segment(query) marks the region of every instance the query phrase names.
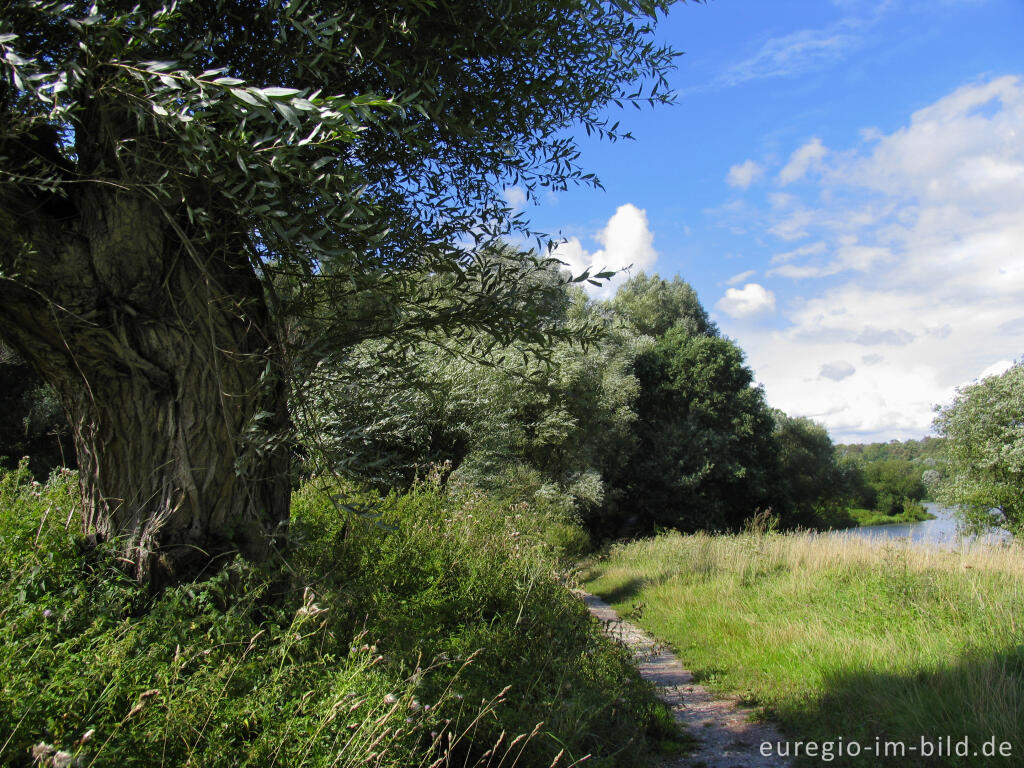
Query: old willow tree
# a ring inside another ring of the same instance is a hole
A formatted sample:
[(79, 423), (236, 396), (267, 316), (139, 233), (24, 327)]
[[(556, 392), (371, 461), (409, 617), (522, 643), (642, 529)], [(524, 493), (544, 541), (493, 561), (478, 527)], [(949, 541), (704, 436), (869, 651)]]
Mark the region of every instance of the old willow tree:
[(521, 310), (540, 257), (489, 259), (486, 243), (524, 225), (504, 202), (503, 189), (516, 184), (529, 193), (595, 181), (579, 167), (570, 128), (617, 137), (604, 112), (611, 103), (666, 101), (666, 74), (676, 54), (652, 42), (653, 26), (668, 0), (414, 0), (399, 3), (362, 0), (96, 0), (0, 0), (0, 336), (53, 385), (69, 418), (78, 456), (87, 534), (115, 542), (141, 579), (164, 583), (189, 577), (230, 551), (264, 559), (289, 511), (289, 386), (331, 354), (368, 338), (385, 338), (397, 348), (423, 335), (482, 329), (498, 340), (544, 338)]

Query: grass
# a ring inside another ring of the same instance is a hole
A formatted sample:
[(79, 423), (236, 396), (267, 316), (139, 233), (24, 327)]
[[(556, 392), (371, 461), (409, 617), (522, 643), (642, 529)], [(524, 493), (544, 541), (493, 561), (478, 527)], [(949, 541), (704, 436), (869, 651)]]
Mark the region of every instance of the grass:
[(928, 512), (923, 506), (915, 504), (906, 508), (901, 513), (890, 515), (874, 510), (854, 508), (848, 510), (849, 514), (856, 522), (856, 526), (869, 526), (920, 522), (931, 519), (935, 519), (935, 515)]
[[(664, 534), (656, 538), (613, 547), (607, 556), (589, 563), (584, 571), (587, 587), (675, 648), (698, 677), (717, 690), (738, 693), (780, 723), (789, 738), (822, 743), (896, 741), (919, 746), (922, 738), (952, 737), (954, 743), (966, 737), (974, 750), (992, 738), (1011, 742), (1012, 757), (987, 760), (986, 765), (1021, 765), (1024, 756), (1024, 548), (971, 545), (954, 552), (849, 537), (749, 532), (730, 536)], [(857, 758), (833, 756), (833, 765), (969, 766), (979, 764), (976, 756), (927, 758), (912, 752), (890, 763), (869, 753)], [(818, 758), (804, 758), (804, 765), (820, 765)]]
[[(559, 581), (559, 550), (548, 539), (565, 540), (567, 520), (516, 501), (499, 502), (471, 488), (427, 482), (405, 495), (374, 496), (324, 483), (307, 485), (295, 495), (288, 556), (263, 568), (238, 559), (203, 583), (184, 584), (155, 598), (124, 576), (113, 553), (86, 547), (78, 535), (75, 474), (64, 471), (40, 487), (22, 470), (0, 475), (0, 717), (0, 764), (15, 766), (377, 766), (381, 768), (497, 766), (648, 765), (656, 745), (674, 734), (672, 722), (623, 649), (605, 639), (584, 608)], [(330, 496), (342, 491), (348, 506), (338, 507)]]

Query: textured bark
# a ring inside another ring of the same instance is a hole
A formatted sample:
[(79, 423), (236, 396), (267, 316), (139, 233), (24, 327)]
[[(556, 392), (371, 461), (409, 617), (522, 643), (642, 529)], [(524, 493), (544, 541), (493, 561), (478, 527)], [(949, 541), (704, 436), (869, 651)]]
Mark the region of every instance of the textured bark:
[(238, 551), (257, 561), (271, 552), (271, 537), (288, 518), (288, 453), (282, 437), (287, 423), (287, 391), (273, 352), (276, 346), (262, 288), (232, 227), (191, 248), (185, 223), (141, 194), (94, 183), (67, 196), (51, 198), (0, 189), (0, 335), (54, 386), (66, 411), (77, 449), (86, 533), (96, 540), (113, 540), (139, 579), (158, 586), (197, 576), (214, 561)]

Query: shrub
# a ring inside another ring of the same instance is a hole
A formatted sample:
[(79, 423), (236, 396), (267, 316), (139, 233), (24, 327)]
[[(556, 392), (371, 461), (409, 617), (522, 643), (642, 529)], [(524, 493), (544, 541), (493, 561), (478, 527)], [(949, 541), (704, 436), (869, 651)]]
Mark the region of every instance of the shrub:
[(182, 585), (154, 597), (124, 576), (110, 550), (85, 548), (77, 532), (73, 473), (56, 474), (46, 485), (33, 485), (24, 467), (0, 478), (0, 616), (8, 630), (0, 644), (0, 762), (7, 764), (155, 765), (364, 766), (495, 765), (548, 766), (562, 750), (561, 766), (593, 754), (591, 765), (642, 765), (648, 738), (656, 742), (671, 730), (662, 707), (639, 678), (625, 650), (605, 640), (580, 603), (559, 583), (545, 516), (534, 516), (526, 505), (501, 503), (467, 486), (423, 482), (407, 494), (382, 497), (329, 483), (305, 486), (296, 493), (288, 553), (276, 567), (258, 568), (238, 558), (204, 582)]

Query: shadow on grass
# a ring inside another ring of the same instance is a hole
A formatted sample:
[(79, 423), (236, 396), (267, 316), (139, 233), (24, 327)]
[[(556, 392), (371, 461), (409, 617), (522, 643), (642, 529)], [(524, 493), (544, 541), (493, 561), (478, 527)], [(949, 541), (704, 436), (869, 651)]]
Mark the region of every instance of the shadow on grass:
[[(1024, 766), (1024, 646), (1019, 646), (991, 655), (972, 653), (951, 661), (950, 666), (900, 673), (848, 672), (835, 675), (825, 681), (826, 693), (822, 698), (774, 711), (790, 736), (788, 751), (791, 757), (797, 740), (831, 746), (832, 758), (826, 761), (820, 745), (817, 756), (798, 759), (794, 766), (902, 766), (926, 768), (956, 768), (971, 766)], [(859, 756), (850, 755), (859, 746)]]
[(612, 604), (623, 602), (637, 595), (644, 587), (649, 586), (649, 581), (639, 578), (632, 578), (612, 590), (596, 592), (597, 596), (607, 603)]

